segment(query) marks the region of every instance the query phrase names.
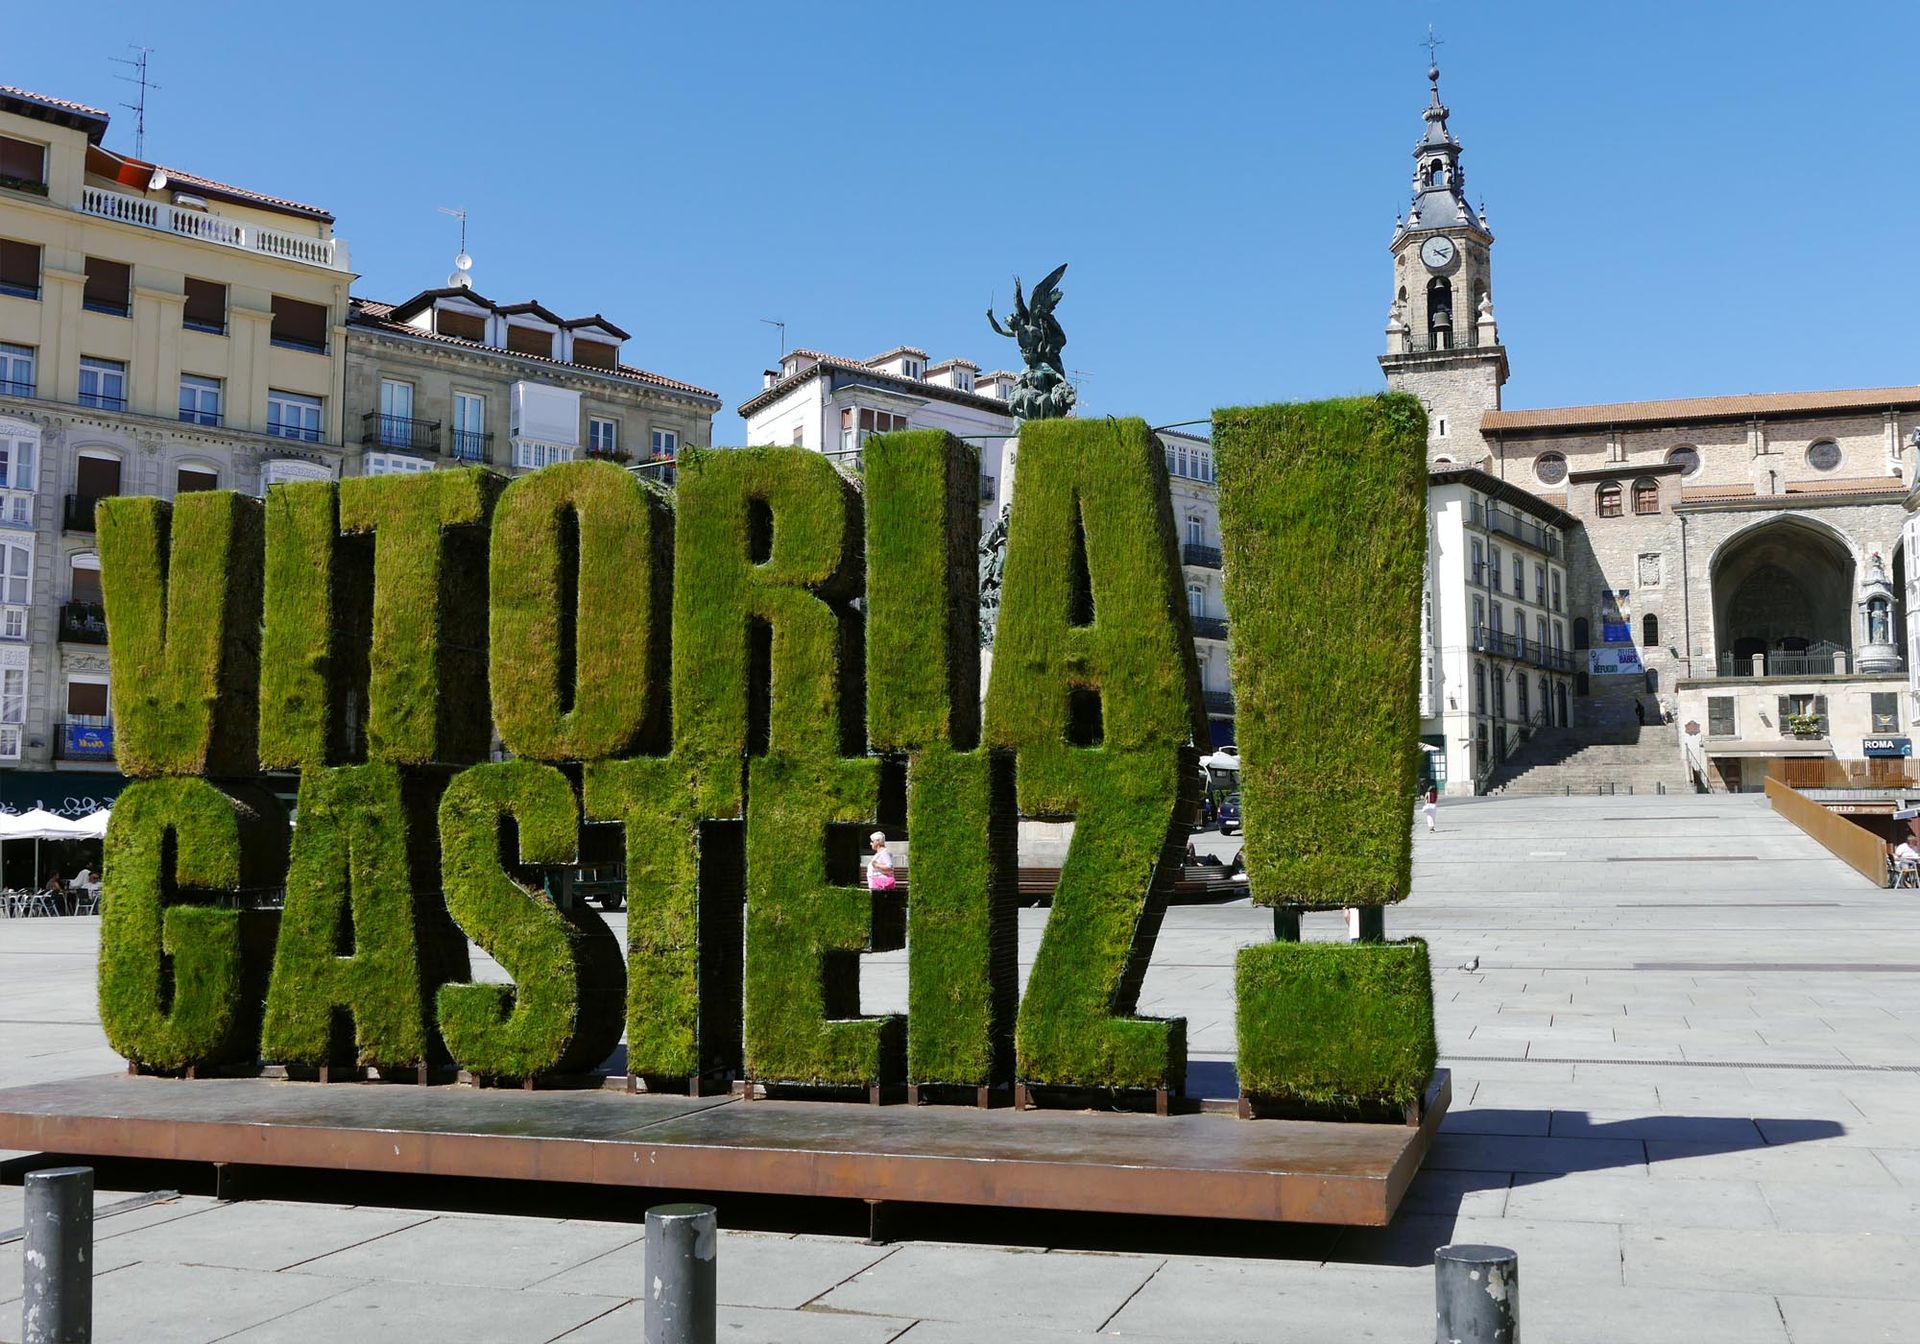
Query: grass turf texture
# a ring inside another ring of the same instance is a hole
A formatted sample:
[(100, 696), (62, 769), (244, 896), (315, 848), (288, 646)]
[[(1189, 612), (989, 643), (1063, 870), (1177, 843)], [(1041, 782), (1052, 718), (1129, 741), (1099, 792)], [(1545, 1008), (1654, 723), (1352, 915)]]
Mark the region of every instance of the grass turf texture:
[(224, 790), (202, 779), (178, 778), (134, 781), (117, 798), (103, 846), (103, 892), (98, 983), (101, 1023), (112, 1048), (132, 1062), (167, 1070), (253, 1061), (277, 912), (193, 904), (195, 894), (278, 887), (285, 871), (288, 829), (284, 811), (272, 796), (257, 790)]
[(1437, 1055), (1428, 949), (1422, 940), (1385, 943), (1323, 944), (1272, 942), (1240, 950), (1236, 967), (1237, 1068), (1242, 1091), (1253, 1099), (1337, 1115), (1386, 1106), (1401, 1107), (1419, 1102), (1433, 1074)]
[(113, 678), (116, 764), (123, 773), (138, 778), (178, 775), (250, 776), (257, 771), (257, 721), (264, 524), (259, 500), (222, 491), (191, 493), (172, 503), (144, 496), (102, 499), (97, 510), (97, 531)]
[(339, 519), (343, 534), (373, 534), (372, 647), (366, 718), (367, 760), (399, 765), (458, 764), (484, 759), (490, 745), (491, 721), (487, 690), (488, 524), (503, 478), (476, 468), (345, 479), (339, 486)]
[(339, 536), (339, 485), (327, 481), (294, 483), (270, 487), (265, 503), (265, 571), (260, 669), (259, 752), (263, 769), (295, 769), (345, 763), (365, 747), (349, 729), (348, 697), (367, 685), (372, 551), (365, 539)]
[(486, 1079), (519, 1080), (595, 1069), (612, 1052), (620, 1037), (625, 986), (618, 945), (599, 914), (581, 902), (563, 911), (543, 892), (524, 885), (502, 866), (503, 823), (511, 820), (518, 835), (518, 866), (567, 864), (577, 859), (580, 817), (572, 786), (558, 769), (528, 760), (475, 765), (454, 778), (440, 803), (439, 825), (446, 904), (457, 925), (504, 968), (513, 984), (447, 984), (437, 992), (437, 1016), (446, 1043), (457, 1064)]
[(1015, 1028), (1019, 1075), (1034, 1084), (1102, 1088), (1181, 1087), (1185, 1078), (1185, 1023), (1132, 1018), (1196, 798), (1195, 743), (1206, 734), (1162, 447), (1142, 421), (1059, 421), (1024, 424), (984, 729), (988, 745), (1016, 750), (1018, 805), (1025, 815), (1076, 816), (1075, 831)]
[(590, 762), (583, 771), (583, 796), (588, 820), (623, 822), (627, 889), (627, 1067), (630, 1074), (670, 1079), (739, 1069), (741, 1054), (741, 900), (737, 839), (725, 853), (725, 834), (701, 826), (686, 767), (672, 757)]
[(668, 641), (672, 595), (672, 511), (665, 497), (611, 462), (579, 461), (549, 467), (508, 484), (494, 515), (491, 549), (490, 683), (495, 721), (504, 745), (517, 756), (551, 762), (604, 759), (663, 749), (667, 739)]
[(1246, 863), (1253, 898), (1258, 904), (1330, 908), (1386, 904), (1406, 897), (1411, 878), (1411, 832), (1406, 820), (1419, 769), (1417, 686), (1422, 575), (1426, 550), (1426, 421), (1418, 401), (1401, 393), (1373, 397), (1217, 411), (1214, 420), (1227, 606), (1232, 622), (1231, 665), (1238, 715)]
[(875, 947), (876, 903), (895, 899), (892, 893), (871, 893), (863, 882), (857, 855), (877, 809), (880, 763), (872, 759), (835, 761), (823, 767), (770, 755), (751, 762), (746, 830), (747, 890), (745, 978), (745, 1051), (747, 1076), (760, 1081), (860, 1086), (900, 1081), (906, 1022), (900, 1015), (859, 1017), (858, 953)]
[[(403, 774), (397, 766), (311, 767), (302, 774), (284, 909), (260, 1041), (263, 1059), (308, 1067), (356, 1064), (393, 1072), (445, 1060), (434, 1016), (434, 995), (442, 983), (469, 979), (467, 943), (450, 922), (439, 892), (436, 810), (446, 777), (439, 772)], [(350, 1014), (352, 1033), (342, 1029)]]
[(940, 742), (971, 749), (979, 735), (978, 549), (979, 455), (975, 448), (942, 431), (909, 431), (870, 438), (863, 450), (866, 562), (868, 734), (875, 750), (904, 751)]
[(1012, 753), (981, 751), (962, 753), (936, 743), (913, 752), (908, 763), (908, 831), (912, 841), (908, 904), (909, 986), (908, 1082), (994, 1086), (1011, 1079), (1013, 1031), (1019, 992), (1017, 965), (1017, 820)]
[(863, 585), (860, 498), (853, 485), (819, 454), (796, 448), (752, 448), (682, 454), (676, 494), (672, 686), (674, 749), (687, 765), (700, 815), (714, 818), (740, 815), (742, 757), (760, 753), (823, 766), (837, 756), (864, 753), (862, 621), (850, 604)]

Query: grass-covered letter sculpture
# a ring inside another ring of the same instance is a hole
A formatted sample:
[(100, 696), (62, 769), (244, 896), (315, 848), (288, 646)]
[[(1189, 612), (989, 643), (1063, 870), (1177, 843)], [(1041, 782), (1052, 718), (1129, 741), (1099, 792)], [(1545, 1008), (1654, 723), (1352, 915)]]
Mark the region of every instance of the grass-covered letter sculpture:
[[(284, 1064), (292, 1076), (553, 1081), (602, 1069), (625, 1035), (625, 1070), (650, 1089), (725, 1081), (873, 1096), (906, 1082), (928, 1100), (982, 1099), (998, 1088), (1177, 1093), (1186, 1068), (1185, 1023), (1138, 1014), (1140, 990), (1194, 813), (1205, 726), (1162, 444), (1140, 420), (1052, 420), (1023, 427), (989, 682), (978, 650), (980, 452), (937, 430), (871, 438), (856, 470), (796, 447), (686, 452), (670, 491), (599, 460), (563, 464), (510, 481), (478, 468), (273, 487), (264, 503), (229, 493), (106, 501), (99, 523), (125, 790), (107, 836), (99, 996), (109, 1040), (140, 1067), (174, 1073)], [(1252, 888), (1261, 904), (1315, 908), (1377, 905), (1407, 894), (1424, 485), (1418, 405), (1392, 397), (1220, 413), (1216, 431)], [(1432, 1008), (1423, 944), (1247, 948), (1237, 968), (1241, 1079), (1257, 1101), (1328, 1112), (1375, 1110), (1416, 1100), (1433, 1066)], [(1021, 818), (1074, 822), (1073, 835), (1024, 993), (1016, 965), (1017, 828)], [(862, 1014), (859, 958), (906, 941), (907, 1013)], [(575, 891), (624, 859), (626, 948)], [(900, 883), (871, 886), (861, 858), (875, 829), (893, 838)], [(469, 942), (505, 974), (472, 983)]]

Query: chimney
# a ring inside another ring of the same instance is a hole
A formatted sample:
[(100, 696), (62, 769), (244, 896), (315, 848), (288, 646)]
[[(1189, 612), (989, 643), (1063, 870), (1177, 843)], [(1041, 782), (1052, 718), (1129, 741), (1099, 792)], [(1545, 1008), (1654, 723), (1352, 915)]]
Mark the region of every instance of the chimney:
[(780, 374), (778, 370), (768, 369), (763, 371), (763, 390), (772, 388), (780, 379)]

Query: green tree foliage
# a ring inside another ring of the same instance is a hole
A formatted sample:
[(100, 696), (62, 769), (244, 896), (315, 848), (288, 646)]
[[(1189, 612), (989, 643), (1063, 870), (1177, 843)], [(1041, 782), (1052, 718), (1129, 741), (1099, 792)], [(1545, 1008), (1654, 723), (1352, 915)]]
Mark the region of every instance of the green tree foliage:
[(1260, 904), (1331, 908), (1386, 904), (1408, 895), (1411, 864), (1409, 810), (1417, 779), (1419, 631), (1426, 530), (1425, 416), (1416, 400), (1400, 393), (1382, 396), (1218, 411), (1214, 423), (1228, 611), (1232, 621), (1231, 663), (1238, 717), (1246, 864), (1254, 900)]
[(259, 714), (260, 759), (264, 769), (288, 769), (346, 763), (363, 748), (349, 733), (348, 697), (367, 685), (372, 593), (372, 549), (364, 536), (344, 538), (339, 535), (339, 486), (331, 481), (280, 484), (269, 489), (265, 505), (266, 542)]
[(1242, 1091), (1253, 1099), (1307, 1108), (1331, 1116), (1383, 1105), (1404, 1106), (1418, 1102), (1433, 1074), (1437, 1053), (1428, 950), (1418, 939), (1387, 943), (1323, 944), (1272, 942), (1240, 950), (1236, 971), (1237, 1068)]
[[(467, 943), (450, 922), (440, 895), (436, 811), (446, 776), (441, 772), (415, 773), (382, 764), (351, 767), (309, 767), (302, 775), (285, 904), (262, 1032), (261, 1054), (269, 1060), (310, 1067), (355, 1064), (393, 1071), (445, 1060), (434, 1016), (434, 996), (442, 983), (469, 979)], [(351, 1035), (336, 1024), (350, 1014)]]
[(1074, 816), (1076, 829), (1016, 1027), (1020, 1077), (1038, 1084), (1129, 1088), (1184, 1085), (1185, 1021), (1134, 1018), (1139, 983), (1153, 946), (1198, 790), (1195, 743), (1205, 732), (1162, 447), (1143, 422), (1060, 420), (1024, 425), (984, 732), (989, 745), (1016, 750), (1019, 806), (1024, 815)]
[(286, 869), (288, 830), (284, 811), (271, 795), (259, 790), (222, 789), (198, 778), (135, 781), (116, 800), (104, 843), (103, 879), (107, 895), (102, 911), (98, 987), (102, 1026), (113, 1048), (128, 1060), (169, 1071), (218, 1064), (251, 1063), (257, 1056), (258, 1030), (277, 911), (226, 908), (213, 902), (218, 896), (278, 886)]
[(672, 512), (664, 496), (611, 462), (578, 460), (521, 477), (509, 484), (496, 510), (491, 543), (491, 692), (500, 738), (514, 755), (551, 762), (596, 760), (664, 749), (667, 729), (668, 641), (672, 594)]
[(489, 747), (491, 718), (487, 692), (488, 523), (503, 480), (480, 468), (348, 478), (340, 483), (339, 516), (343, 533), (373, 535), (372, 645), (366, 728), (368, 761), (403, 765), (458, 764), (483, 759)]
[(531, 888), (502, 866), (503, 828), (510, 822), (517, 835), (517, 867), (566, 864), (577, 860), (580, 818), (573, 789), (559, 769), (527, 760), (474, 765), (454, 778), (440, 803), (439, 825), (446, 904), (458, 927), (500, 963), (513, 984), (446, 984), (437, 993), (437, 1015), (444, 1038), (457, 1064), (485, 1078), (516, 1080), (577, 1073), (598, 1067), (618, 1044), (626, 984), (617, 942), (599, 915), (582, 902), (563, 910), (542, 890)]
[(197, 492), (171, 503), (148, 497), (114, 497), (99, 501), (97, 523), (111, 662), (115, 670), (116, 760), (122, 772), (135, 778), (201, 774), (240, 777), (256, 772), (263, 523), (260, 502), (231, 492)]

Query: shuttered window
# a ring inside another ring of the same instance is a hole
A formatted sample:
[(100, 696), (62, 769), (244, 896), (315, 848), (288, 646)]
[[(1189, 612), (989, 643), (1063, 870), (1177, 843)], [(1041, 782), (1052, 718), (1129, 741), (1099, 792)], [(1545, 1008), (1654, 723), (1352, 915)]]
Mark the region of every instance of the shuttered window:
[(324, 353), (327, 347), (328, 310), (323, 306), (274, 294), (272, 298), (272, 316), (271, 339), (274, 345)]
[(40, 297), (41, 248), (36, 245), (0, 238), (0, 293), (34, 299)]
[(0, 137), (0, 181), (9, 186), (45, 186), (46, 146), (9, 137)]
[(85, 259), (86, 275), (82, 306), (91, 311), (120, 316), (129, 316), (131, 304), (132, 269), (129, 264), (90, 256)]
[(227, 285), (216, 282), (189, 277), (185, 281), (185, 303), (183, 313), (183, 326), (188, 329), (224, 335), (226, 329)]

